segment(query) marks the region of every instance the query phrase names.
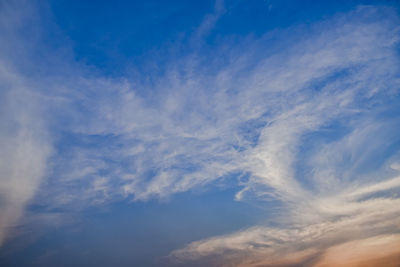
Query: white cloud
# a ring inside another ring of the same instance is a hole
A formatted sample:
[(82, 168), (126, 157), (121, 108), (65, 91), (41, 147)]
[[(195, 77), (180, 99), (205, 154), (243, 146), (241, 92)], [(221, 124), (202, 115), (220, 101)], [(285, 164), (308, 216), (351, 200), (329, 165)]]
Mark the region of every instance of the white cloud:
[[(364, 240), (372, 239), (381, 235), (390, 235), (399, 231), (399, 219), (400, 212), (398, 208), (400, 199), (376, 199), (363, 202), (353, 203), (342, 202), (329, 205), (328, 210), (332, 217), (323, 216), (311, 224), (296, 222), (289, 228), (279, 228), (257, 227), (227, 235), (194, 242), (182, 249), (174, 251), (170, 256), (175, 263), (195, 261), (206, 262), (211, 261), (210, 265), (225, 266), (273, 266), (291, 263), (296, 264), (304, 264), (313, 259), (319, 259), (324, 253), (331, 254), (334, 247), (349, 241), (358, 240), (361, 245)], [(311, 210), (301, 210), (305, 215), (311, 212), (320, 212), (316, 204)], [(304, 266), (315, 266), (311, 263)], [(342, 256), (339, 254), (328, 257)], [(374, 253), (370, 258), (377, 257)], [(294, 219), (301, 219), (297, 215)], [(398, 235), (395, 242), (399, 242)], [(399, 253), (398, 249), (394, 252)]]
[[(384, 32), (389, 29), (387, 24), (379, 19), (372, 23), (352, 21), (352, 17), (370, 16), (376, 9), (368, 7), (363, 7), (352, 13), (332, 20), (333, 27), (325, 26), (323, 34), (317, 34), (285, 51), (288, 59), (278, 54), (274, 55), (284, 67), (276, 66), (257, 71), (250, 77), (257, 77), (256, 81), (247, 79), (252, 86), (246, 92), (254, 91), (258, 99), (264, 100), (265, 111), (273, 114), (264, 117), (266, 124), (261, 131), (257, 144), (243, 152), (244, 163), (239, 166), (253, 174), (244, 190), (236, 196), (240, 199), (251, 193), (263, 197), (280, 199), (286, 206), (276, 219), (281, 228), (257, 227), (224, 236), (194, 242), (182, 249), (173, 252), (170, 257), (178, 262), (193, 260), (219, 266), (274, 266), (280, 264), (300, 264), (313, 265), (319, 257), (333, 246), (355, 239), (372, 238), (377, 235), (397, 233), (399, 211), (398, 178), (384, 167), (393, 154), (388, 152), (390, 146), (398, 141), (398, 117), (381, 118), (382, 111), (393, 112), (393, 106), (382, 105), (384, 93), (393, 94), (398, 82), (394, 75), (398, 70), (398, 56), (394, 52), (397, 33)], [(305, 173), (299, 173), (298, 162), (302, 164)], [(385, 42), (384, 46), (369, 45)], [(381, 38), (390, 38), (386, 41), (377, 41)], [(334, 130), (328, 128), (335, 122)], [(267, 98), (260, 97), (265, 91)], [(337, 134), (326, 139), (328, 134)], [(254, 107), (257, 111), (257, 99)]]
[[(283, 50), (256, 60), (249, 54), (232, 55), (230, 62), (211, 61), (208, 67), (216, 71), (211, 75), (206, 73), (206, 67), (189, 57), (188, 61), (173, 66), (165, 76), (157, 77), (152, 89), (143, 84), (134, 86), (128, 81), (86, 80), (74, 87), (85, 87), (88, 92), (97, 92), (89, 98), (77, 99), (85, 104), (82, 117), (72, 130), (79, 134), (113, 136), (116, 143), (99, 149), (91, 149), (84, 153), (89, 157), (111, 159), (127, 163), (117, 169), (107, 166), (117, 176), (131, 177), (131, 184), (124, 178), (124, 192), (133, 194), (135, 199), (146, 199), (152, 196), (164, 196), (205, 184), (234, 172), (246, 171), (253, 174), (248, 187), (261, 183), (273, 188), (280, 197), (289, 197), (305, 195), (294, 172), (294, 166), (303, 135), (316, 131), (335, 120), (342, 120), (358, 114), (365, 114), (365, 109), (375, 101), (379, 101), (394, 82), (396, 59), (390, 46), (395, 38), (394, 30), (379, 21), (372, 23), (352, 22), (349, 15), (331, 19), (332, 26), (324, 24), (316, 26), (311, 37)], [(253, 41), (261, 55), (263, 43), (268, 40), (268, 36)], [(158, 95), (142, 96), (134, 91), (157, 91)], [(353, 14), (364, 14), (372, 11), (365, 6)], [(358, 127), (347, 124), (343, 127)]]
[(25, 206), (33, 197), (38, 188), (41, 183), (46, 171), (46, 163), (51, 151), (51, 145), (40, 115), (40, 110), (37, 105), (37, 96), (33, 93), (27, 90), (23, 80), (19, 77), (8, 73), (4, 68), (0, 71), (1, 87), (1, 98), (0, 103), (1, 107), (0, 118), (0, 207), (1, 211), (0, 222), (0, 246), (7, 237), (8, 229), (16, 226), (23, 213)]
[[(378, 154), (388, 160), (394, 153), (384, 150), (396, 141), (395, 131), (398, 118), (394, 116), (384, 122), (378, 116), (394, 107), (383, 103), (397, 95), (398, 57), (395, 47), (398, 37), (397, 18), (389, 8), (362, 7), (348, 14), (342, 14), (304, 29), (300, 27), (269, 33), (258, 39), (249, 39), (239, 44), (223, 43), (209, 54), (195, 49), (193, 53), (169, 64), (165, 74), (151, 77), (151, 84), (132, 77), (121, 79), (96, 77), (72, 60), (58, 60), (65, 65), (63, 75), (42, 77), (19, 86), (20, 76), (2, 79), (18, 89), (2, 89), (4, 104), (2, 110), (5, 149), (1, 151), (2, 166), (1, 203), (5, 203), (8, 216), (2, 216), (2, 231), (16, 223), (23, 209), (45, 177), (46, 162), (51, 151), (46, 129), (50, 128), (56, 143), (50, 165), (53, 171), (48, 183), (42, 186), (35, 201), (51, 206), (93, 205), (124, 197), (139, 200), (165, 197), (224, 179), (233, 174), (248, 173), (250, 178), (241, 184), (245, 188), (236, 195), (239, 201), (251, 194), (262, 199), (275, 198), (285, 205), (279, 218), (282, 228), (258, 226), (226, 236), (199, 241), (171, 254), (180, 260), (195, 259), (216, 255), (224, 261), (256, 264), (262, 258), (279, 261), (285, 255), (294, 254), (287, 262), (305, 260), (345, 240), (350, 232), (357, 238), (369, 238), (369, 234), (386, 234), (398, 230), (398, 197), (375, 197), (359, 199), (388, 189), (397, 184), (397, 178), (389, 179), (391, 174), (381, 168), (385, 161), (376, 165), (368, 176), (361, 171)], [(206, 34), (224, 10), (218, 6), (215, 14), (207, 17), (198, 35)], [(14, 192), (23, 198), (14, 201), (8, 192)], [(306, 170), (301, 174), (298, 167), (300, 161)], [(2, 68), (9, 70), (7, 61)], [(44, 115), (39, 106), (48, 112)], [(214, 53), (223, 55), (214, 58)]]
[[(32, 80), (24, 75), (19, 70), (20, 64), (27, 68), (32, 63), (28, 61), (28, 52), (18, 35), (26, 25), (26, 20), (33, 12), (32, 6), (28, 5), (16, 11), (17, 3), (1, 3), (0, 16), (0, 33), (2, 40), (0, 47), (0, 158), (0, 246), (13, 234), (12, 230), (19, 225), (26, 206), (32, 199), (45, 178), (47, 170), (47, 161), (52, 151), (52, 138), (49, 134), (45, 117), (44, 109), (41, 102), (41, 90), (36, 88)], [(26, 32), (27, 40), (31, 44), (35, 43), (37, 31)]]

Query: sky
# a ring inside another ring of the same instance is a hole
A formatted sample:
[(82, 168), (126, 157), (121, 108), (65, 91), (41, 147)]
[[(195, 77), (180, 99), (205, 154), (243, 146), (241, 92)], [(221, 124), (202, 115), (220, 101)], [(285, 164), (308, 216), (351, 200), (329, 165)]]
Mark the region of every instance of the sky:
[(400, 266), (400, 7), (397, 1), (294, 0), (156, 1), (0, 0), (0, 266), (224, 266), (261, 267)]

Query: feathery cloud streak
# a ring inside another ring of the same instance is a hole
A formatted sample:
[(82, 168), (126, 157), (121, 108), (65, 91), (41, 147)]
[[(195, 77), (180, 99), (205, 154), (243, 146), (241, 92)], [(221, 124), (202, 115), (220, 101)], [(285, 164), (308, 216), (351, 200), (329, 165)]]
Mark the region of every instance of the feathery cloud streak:
[[(295, 260), (308, 260), (343, 242), (356, 225), (359, 232), (354, 238), (369, 240), (398, 231), (398, 177), (398, 112), (398, 26), (398, 18), (391, 8), (363, 6), (348, 14), (340, 14), (324, 22), (268, 33), (258, 39), (250, 38), (234, 44), (226, 40), (211, 52), (197, 47), (179, 60), (171, 59), (164, 73), (152, 75), (149, 82), (139, 77), (107, 78), (95, 76), (73, 60), (55, 59), (58, 63), (63, 62), (63, 73), (30, 82), (23, 70), (14, 70), (4, 54), (2, 68), (12, 73), (9, 88), (16, 88), (20, 80), (28, 80), (28, 84), (23, 91), (4, 89), (7, 110), (1, 113), (6, 117), (2, 142), (10, 146), (5, 151), (2, 171), (2, 204), (7, 212), (2, 217), (1, 233), (17, 222), (23, 208), (39, 189), (35, 202), (55, 207), (88, 206), (124, 198), (142, 200), (165, 197), (221, 180), (228, 182), (234, 176), (243, 188), (236, 196), (237, 201), (252, 197), (264, 200), (279, 200), (283, 209), (273, 218), (282, 226), (277, 228), (259, 226), (230, 235), (195, 242), (170, 254), (181, 261), (211, 257), (219, 263), (260, 265), (268, 255), (269, 264), (278, 264), (283, 255), (299, 255)], [(218, 3), (215, 14), (208, 16), (190, 42), (208, 33), (224, 9)], [(14, 196), (26, 191), (23, 198), (16, 200), (7, 195), (11, 187)], [(52, 168), (52, 175), (45, 175), (46, 161)], [(24, 103), (12, 106), (14, 99), (19, 99)], [(23, 145), (24, 152), (17, 147), (27, 140), (29, 144)], [(50, 143), (49, 132), (56, 141)], [(55, 154), (49, 158), (51, 149)]]

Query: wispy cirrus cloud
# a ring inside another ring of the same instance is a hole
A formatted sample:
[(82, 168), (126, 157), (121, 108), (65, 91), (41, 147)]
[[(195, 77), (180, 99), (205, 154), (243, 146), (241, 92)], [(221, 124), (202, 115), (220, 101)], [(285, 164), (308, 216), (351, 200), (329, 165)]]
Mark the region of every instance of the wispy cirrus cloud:
[[(262, 50), (270, 36), (251, 41), (252, 47), (265, 56), (255, 59), (252, 51), (239, 53), (234, 45), (226, 59), (210, 59), (209, 66), (204, 66), (202, 55), (190, 55), (187, 61), (181, 60), (179, 64), (172, 64), (164, 75), (156, 77), (151, 86), (144, 84), (133, 84), (128, 80), (118, 81), (82, 78), (81, 83), (71, 85), (77, 88), (85, 88), (85, 93), (79, 95), (71, 100), (83, 105), (80, 116), (68, 131), (81, 141), (71, 151), (73, 158), (80, 158), (85, 155), (86, 160), (81, 160), (79, 170), (91, 170), (90, 175), (103, 172), (123, 178), (114, 189), (137, 199), (165, 196), (211, 182), (232, 173), (251, 172), (251, 177), (243, 192), (238, 194), (238, 200), (245, 191), (260, 184), (270, 187), (277, 196), (285, 198), (306, 197), (294, 169), (299, 151), (305, 135), (314, 132), (318, 133), (333, 123), (338, 123), (342, 130), (350, 133), (366, 120), (366, 116), (377, 116), (378, 110), (366, 111), (377, 102), (395, 93), (394, 89), (397, 59), (393, 49), (396, 39), (395, 29), (385, 25), (389, 21), (368, 23), (349, 20), (350, 15), (342, 15), (331, 20), (331, 25), (324, 23), (313, 27), (308, 38), (302, 38), (298, 29), (289, 30), (298, 36), (298, 43), (271, 54)], [(353, 13), (362, 16), (378, 16), (372, 8), (364, 7)], [(160, 93), (145, 95), (139, 93), (147, 91)], [(90, 144), (100, 144), (99, 148)], [(379, 42), (377, 38), (386, 38)]]
[[(281, 218), (281, 225), (288, 225), (285, 227), (274, 228), (268, 227), (256, 227), (228, 235), (217, 237), (195, 242), (182, 249), (174, 251), (170, 256), (176, 263), (196, 261), (207, 262), (212, 265), (223, 266), (284, 266), (292, 264), (299, 264), (303, 266), (334, 266), (334, 262), (344, 264), (347, 258), (344, 253), (333, 253), (343, 246), (348, 246), (347, 242), (356, 242), (360, 248), (360, 253), (364, 253), (363, 246), (366, 250), (370, 248), (370, 242), (379, 241), (376, 246), (391, 248), (387, 251), (383, 249), (379, 255), (372, 253), (370, 249), (365, 254), (371, 253), (368, 257), (352, 258), (353, 264), (358, 264), (370, 258), (375, 259), (400, 253), (395, 245), (400, 241), (398, 236), (399, 226), (399, 211), (397, 207), (400, 200), (394, 196), (375, 198), (362, 201), (349, 201), (346, 195), (324, 199), (315, 198), (309, 208), (303, 203), (291, 208), (299, 209), (289, 218)], [(371, 187), (366, 186), (359, 191), (370, 192)], [(385, 184), (379, 184), (375, 187), (385, 188)], [(343, 256), (343, 263), (339, 258)], [(392, 182), (399, 178), (394, 178)]]
[[(33, 93), (26, 90), (24, 83), (17, 77), (10, 77), (5, 72), (0, 72), (2, 83), (1, 101), (2, 105), (1, 127), (1, 136), (0, 138), (2, 146), (0, 154), (0, 172), (1, 176), (0, 191), (0, 206), (2, 211), (0, 218), (0, 245), (5, 241), (7, 229), (18, 225), (18, 221), (22, 216), (25, 206), (35, 195), (37, 188), (45, 174), (46, 170), (46, 162), (51, 152), (51, 148), (46, 130), (38, 118), (40, 112), (36, 102), (37, 98)], [(28, 103), (25, 99), (29, 99)]]
[[(392, 40), (380, 42), (396, 47), (398, 33), (369, 35), (376, 30), (386, 28), (385, 24), (365, 24), (353, 21), (345, 15), (332, 20), (334, 26), (319, 29), (324, 31), (297, 45), (288, 62), (295, 62), (297, 68), (292, 69), (290, 63), (283, 68), (282, 74), (278, 72), (279, 65), (272, 68), (275, 73), (266, 86), (269, 98), (264, 102), (269, 111), (276, 111), (275, 115), (268, 118), (258, 137), (257, 144), (245, 152), (247, 161), (242, 168), (248, 170), (252, 175), (245, 187), (236, 197), (241, 200), (247, 193), (255, 194), (264, 199), (280, 199), (285, 207), (274, 217), (279, 219), (278, 228), (257, 227), (228, 235), (195, 242), (182, 249), (173, 252), (170, 258), (180, 261), (199, 262), (223, 266), (281, 266), (301, 264), (307, 266), (334, 266), (334, 246), (356, 239), (362, 248), (375, 238), (382, 241), (381, 235), (387, 235), (391, 241), (383, 245), (389, 247), (398, 241), (398, 237), (390, 235), (398, 232), (398, 177), (398, 169), (389, 167), (399, 160), (395, 151), (389, 152), (398, 139), (395, 134), (398, 130), (398, 115), (386, 120), (381, 117), (382, 112), (397, 114), (395, 101), (392, 106), (380, 104), (385, 94), (395, 96), (398, 82), (395, 74), (398, 70), (397, 54), (391, 54), (389, 47), (373, 48), (364, 45), (378, 42), (371, 39), (387, 36)], [(376, 10), (366, 6), (346, 15), (371, 19)], [(285, 76), (285, 85), (280, 87), (283, 82), (279, 79), (280, 75)], [(256, 73), (268, 77), (268, 70)], [(328, 127), (336, 123), (336, 133)], [(349, 266), (360, 263), (353, 258)], [(387, 69), (380, 75), (375, 76), (380, 69)], [(390, 71), (394, 74), (391, 79), (386, 76)], [(399, 251), (389, 251), (388, 256)], [(313, 53), (306, 53), (309, 48)], [(378, 51), (385, 53), (380, 56)]]
[[(4, 243), (10, 230), (18, 226), (26, 205), (32, 200), (47, 171), (47, 161), (52, 152), (51, 139), (46, 127), (46, 121), (42, 117), (44, 111), (40, 105), (40, 93), (32, 89), (28, 78), (17, 71), (14, 62), (16, 56), (12, 51), (21, 49), (22, 58), (25, 51), (21, 48), (21, 44), (17, 42), (18, 38), (16, 33), (24, 23), (22, 18), (14, 15), (12, 4), (2, 3), (0, 14), (0, 34), (5, 40), (1, 42), (0, 65), (0, 141), (1, 146), (0, 153), (0, 246)], [(24, 14), (28, 14), (30, 10), (26, 9)]]
[[(80, 208), (125, 198), (144, 201), (153, 198), (161, 198), (211, 184), (216, 181), (237, 182), (244, 188), (236, 194), (236, 201), (251, 198), (279, 201), (281, 210), (275, 211), (272, 220), (277, 227), (262, 225), (228, 235), (197, 241), (170, 254), (178, 262), (210, 260), (214, 264), (239, 265), (316, 264), (317, 260), (328, 259), (342, 244), (354, 240), (397, 240), (399, 211), (398, 182), (398, 114), (398, 17), (391, 8), (363, 6), (347, 14), (339, 14), (320, 23), (277, 31), (236, 43), (224, 39), (214, 51), (205, 51), (198, 47), (178, 60), (170, 59), (164, 73), (151, 73), (149, 79), (135, 76), (120, 78), (100, 77), (67, 56), (54, 61), (63, 66), (61, 73), (35, 77), (34, 84), (22, 68), (11, 68), (10, 61), (5, 61), (2, 68), (12, 72), (9, 88), (16, 88), (20, 80), (28, 80), (24, 90), (4, 89), (2, 93), (9, 95), (2, 111), (5, 121), (3, 144), (8, 144), (1, 169), (3, 186), (15, 185), (14, 194), (29, 187), (28, 193), (13, 206), (9, 188), (1, 189), (7, 212), (1, 227), (3, 233), (17, 222), (24, 207), (39, 189), (34, 202), (49, 207)], [(194, 38), (200, 38), (210, 30), (225, 9), (218, 3), (214, 13), (206, 18)], [(14, 99), (21, 99), (22, 103), (12, 105)], [(46, 166), (51, 166), (51, 173), (45, 173)], [(16, 40), (9, 43), (22, 42), (20, 35)], [(246, 175), (247, 179), (237, 179), (241, 175)]]

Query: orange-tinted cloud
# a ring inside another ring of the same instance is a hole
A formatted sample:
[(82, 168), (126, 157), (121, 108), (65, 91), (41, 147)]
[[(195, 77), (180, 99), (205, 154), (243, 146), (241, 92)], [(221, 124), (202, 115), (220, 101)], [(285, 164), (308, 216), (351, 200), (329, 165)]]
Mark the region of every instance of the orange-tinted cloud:
[(400, 235), (383, 235), (360, 240), (351, 241), (346, 243), (334, 246), (328, 249), (320, 259), (316, 263), (311, 266), (315, 267), (334, 267), (338, 266), (349, 267), (375, 267), (386, 266), (384, 267), (393, 266), (400, 266)]

